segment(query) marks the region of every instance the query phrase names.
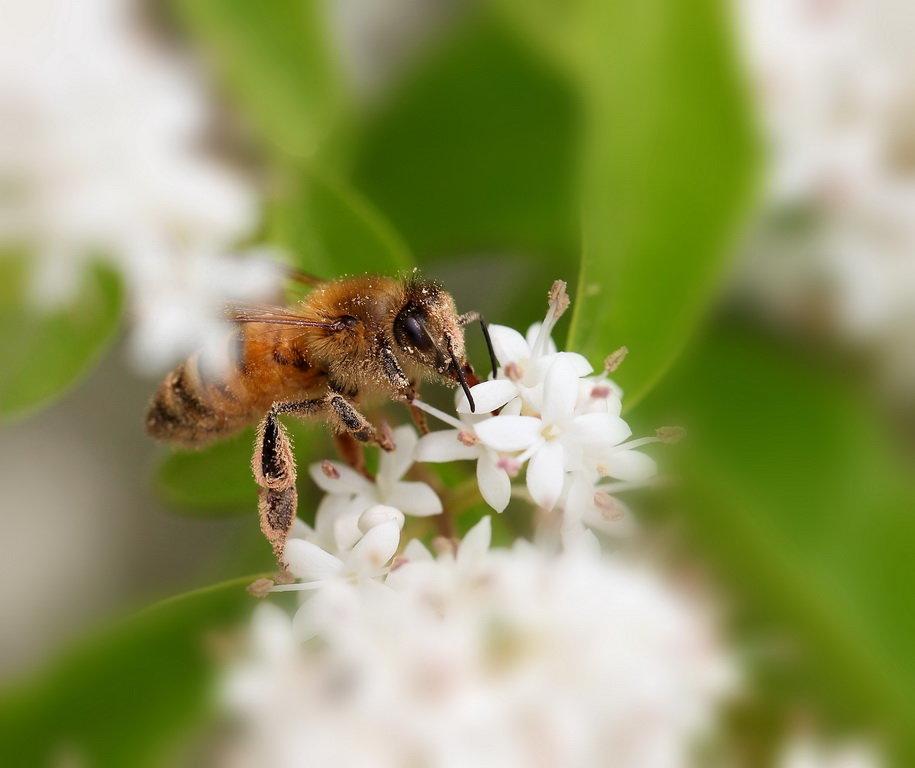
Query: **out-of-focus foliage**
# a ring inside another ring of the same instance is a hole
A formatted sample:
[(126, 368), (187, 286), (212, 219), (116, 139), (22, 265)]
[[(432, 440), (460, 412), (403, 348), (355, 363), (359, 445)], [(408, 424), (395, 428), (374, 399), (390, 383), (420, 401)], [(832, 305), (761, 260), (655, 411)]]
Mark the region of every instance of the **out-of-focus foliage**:
[(83, 643), (55, 663), (29, 684), (0, 697), (0, 755), (7, 766), (59, 765), (71, 762), (95, 766), (160, 766), (173, 755), (181, 737), (189, 733), (206, 713), (220, 630), (228, 629), (251, 608), (245, 588), (255, 577), (244, 577), (155, 604), (130, 620)]
[(732, 241), (738, 218), (746, 209), (753, 154), (746, 102), (735, 68), (728, 66), (732, 53), (721, 8), (714, 0), (686, 4), (662, 2), (621, 3), (596, 1), (584, 3), (577, 31), (583, 92), (590, 115), (584, 153), (583, 253), (569, 346), (595, 359), (624, 343), (632, 352), (617, 377), (627, 394), (627, 408), (635, 405), (662, 373), (694, 326), (697, 315), (707, 303)]
[(46, 310), (37, 309), (28, 297), (30, 275), (24, 259), (15, 257), (0, 258), (0, 420), (20, 416), (60, 396), (100, 357), (115, 334), (121, 313), (122, 291), (117, 275), (107, 268), (97, 265), (87, 268), (80, 290), (68, 305)]
[(348, 185), (326, 173), (311, 170), (300, 172), (290, 180), (289, 188), (274, 205), (271, 239), (292, 254), (300, 268), (322, 277), (332, 277), (369, 272), (384, 274), (396, 274), (410, 268), (413, 262), (410, 252), (398, 234), (370, 203)]
[(422, 258), (453, 256), (477, 251), (522, 250), (533, 257), (566, 254), (576, 241), (573, 166), (577, 106), (568, 86), (521, 37), (487, 14), (467, 20), (383, 106), (368, 116), (355, 155), (353, 176), (357, 185), (377, 204)]
[(297, 157), (311, 156), (336, 120), (343, 98), (338, 77), (329, 54), (329, 43), (325, 29), (324, 6), (319, 0), (271, 0), (269, 8), (243, 0), (172, 0), (177, 14), (192, 32), (204, 50), (210, 52), (213, 65), (221, 73), (249, 119), (271, 146)]
[(679, 488), (669, 501), (670, 512), (719, 569), (725, 589), (737, 596), (743, 617), (756, 631), (769, 626), (757, 645), (785, 648), (772, 627), (789, 628), (791, 667), (797, 676), (782, 692), (786, 699), (804, 700), (810, 687), (818, 692), (820, 703), (843, 721), (890, 728), (910, 760), (915, 753), (915, 666), (911, 652), (915, 642), (910, 586), (915, 580), (915, 483), (894, 454), (892, 443), (866, 395), (837, 372), (818, 365), (747, 330), (719, 328), (697, 347), (638, 411), (639, 420), (688, 422), (692, 433), (682, 450), (675, 451)]

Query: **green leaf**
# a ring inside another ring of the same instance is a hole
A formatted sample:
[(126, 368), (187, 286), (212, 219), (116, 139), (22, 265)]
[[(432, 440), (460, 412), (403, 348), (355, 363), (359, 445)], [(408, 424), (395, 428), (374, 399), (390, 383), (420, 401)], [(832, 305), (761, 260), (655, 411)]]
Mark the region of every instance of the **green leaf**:
[(660, 377), (690, 333), (711, 296), (752, 186), (754, 150), (745, 99), (730, 43), (729, 26), (717, 0), (682, 3), (654, 0), (639, 2), (588, 0), (582, 3), (577, 52), (587, 116), (584, 156), (583, 257), (568, 346), (596, 360), (624, 343), (632, 351), (618, 377), (631, 407)]
[(330, 52), (324, 4), (318, 0), (272, 0), (263, 4), (246, 0), (173, 0), (178, 17), (212, 54), (213, 63), (227, 82), (235, 97), (264, 137), (282, 151), (300, 158), (311, 155), (337, 119), (343, 106), (343, 93)]
[[(163, 499), (181, 513), (202, 516), (218, 516), (230, 514), (255, 514), (257, 507), (257, 486), (252, 475), (251, 464), (254, 442), (254, 431), (252, 427), (231, 438), (199, 450), (177, 450), (165, 456), (156, 473), (156, 485)], [(309, 425), (290, 418), (285, 421), (300, 467), (306, 468), (310, 456), (327, 446), (316, 425)], [(304, 470), (300, 468), (298, 480), (300, 511), (308, 519), (308, 502), (314, 495), (311, 481)]]
[(409, 269), (414, 264), (409, 249), (387, 220), (363, 197), (344, 182), (325, 172), (312, 169), (300, 173), (288, 191), (275, 205), (272, 212), (271, 240), (294, 254), (298, 266), (310, 273), (329, 278), (342, 275), (370, 272), (391, 274)]
[(574, 251), (576, 237), (574, 182), (576, 104), (567, 82), (525, 41), (487, 13), (470, 14), (470, 18), (424, 61), (367, 121), (355, 152), (353, 183), (371, 199), (403, 235), (422, 262), (466, 252), (527, 252), (529, 270), (548, 258), (564, 257)]
[(681, 490), (671, 503), (680, 521), (719, 570), (722, 584), (742, 598), (738, 603), (757, 625), (786, 627), (801, 647), (802, 674), (791, 674), (791, 685), (808, 690), (793, 691), (794, 707), (799, 695), (817, 694), (819, 703), (839, 719), (886, 730), (908, 754), (911, 765), (915, 747), (915, 614), (911, 609), (911, 584), (915, 582), (915, 490), (910, 467), (901, 466), (875, 407), (849, 384), (846, 374), (822, 369), (746, 331), (720, 329), (691, 355), (639, 409), (639, 419), (650, 418), (655, 424), (686, 421), (689, 439), (672, 450)]
[(207, 715), (214, 667), (205, 647), (206, 633), (230, 627), (252, 607), (253, 600), (245, 594), (245, 586), (257, 578), (251, 575), (160, 602), (80, 645), (34, 678), (19, 684), (0, 700), (0, 764), (11, 766), (55, 765), (66, 762), (95, 766), (161, 766), (180, 740)]
[(93, 366), (114, 337), (122, 309), (122, 290), (117, 275), (108, 268), (98, 265), (87, 268), (76, 296), (63, 308), (40, 312), (28, 298), (29, 269), (25, 258), (2, 257), (0, 261), (0, 390), (0, 420), (23, 416), (60, 396)]

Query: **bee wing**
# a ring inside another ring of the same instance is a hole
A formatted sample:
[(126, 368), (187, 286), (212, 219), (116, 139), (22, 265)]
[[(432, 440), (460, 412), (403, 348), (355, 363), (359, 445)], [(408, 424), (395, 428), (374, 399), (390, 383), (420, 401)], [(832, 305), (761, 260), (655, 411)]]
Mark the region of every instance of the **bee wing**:
[(305, 317), (288, 308), (280, 307), (254, 305), (250, 306), (242, 305), (234, 305), (227, 308), (226, 315), (231, 322), (238, 323), (255, 323), (271, 325), (278, 325), (308, 328), (320, 328), (332, 331), (337, 329), (339, 323), (317, 321)]
[(285, 264), (283, 264), (282, 269), (287, 278), (293, 281), (310, 287), (314, 287), (323, 283), (327, 282), (327, 280)]

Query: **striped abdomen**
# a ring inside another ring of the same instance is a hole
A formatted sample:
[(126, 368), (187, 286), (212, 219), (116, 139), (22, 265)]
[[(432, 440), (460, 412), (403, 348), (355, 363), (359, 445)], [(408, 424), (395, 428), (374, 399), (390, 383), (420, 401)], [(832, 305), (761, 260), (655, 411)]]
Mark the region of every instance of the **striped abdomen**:
[(240, 342), (228, 375), (220, 378), (209, 378), (201, 375), (200, 357), (195, 355), (169, 373), (157, 389), (147, 412), (146, 427), (149, 434), (157, 439), (184, 446), (198, 446), (230, 435), (259, 420), (275, 402), (308, 398), (324, 385), (323, 376), (302, 357), (298, 350), (290, 346), (282, 331), (266, 336), (250, 327), (236, 339)]

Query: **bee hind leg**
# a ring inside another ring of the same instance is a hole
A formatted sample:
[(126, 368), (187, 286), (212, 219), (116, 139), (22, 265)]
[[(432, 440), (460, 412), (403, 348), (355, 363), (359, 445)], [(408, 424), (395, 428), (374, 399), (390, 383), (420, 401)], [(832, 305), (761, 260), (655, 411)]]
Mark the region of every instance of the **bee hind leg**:
[(291, 444), (285, 428), (278, 418), (280, 413), (312, 414), (321, 409), (323, 401), (314, 400), (295, 403), (278, 403), (273, 406), (258, 427), (252, 466), (254, 476), (259, 488), (259, 501), (258, 506), (261, 529), (270, 544), (279, 563), (285, 567), (284, 554), (286, 540), (297, 513), (296, 466)]

